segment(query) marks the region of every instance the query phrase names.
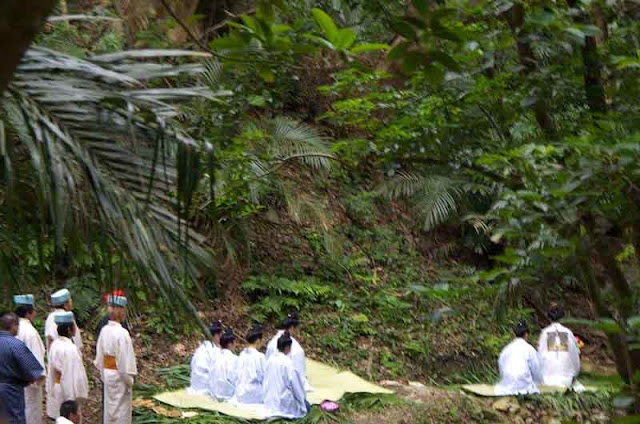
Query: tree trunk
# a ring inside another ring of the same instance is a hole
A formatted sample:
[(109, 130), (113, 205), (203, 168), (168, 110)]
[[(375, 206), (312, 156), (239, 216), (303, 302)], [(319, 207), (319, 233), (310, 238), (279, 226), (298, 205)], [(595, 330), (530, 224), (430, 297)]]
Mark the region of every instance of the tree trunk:
[[(531, 46), (527, 39), (527, 35), (523, 28), (525, 17), (525, 11), (523, 3), (515, 3), (510, 10), (506, 12), (503, 16), (510, 28), (516, 41), (519, 60), (524, 69), (523, 70), (524, 75), (530, 74), (537, 69), (537, 62)], [(533, 108), (534, 115), (539, 126), (548, 137), (553, 138), (556, 133), (556, 126), (544, 100), (545, 95), (538, 93)]]
[(18, 0), (0, 0), (0, 43), (3, 53), (3, 58), (0, 62), (0, 94), (5, 90), (15, 71), (23, 55), (40, 29), (45, 20), (55, 5), (55, 0), (34, 0), (30, 1)]

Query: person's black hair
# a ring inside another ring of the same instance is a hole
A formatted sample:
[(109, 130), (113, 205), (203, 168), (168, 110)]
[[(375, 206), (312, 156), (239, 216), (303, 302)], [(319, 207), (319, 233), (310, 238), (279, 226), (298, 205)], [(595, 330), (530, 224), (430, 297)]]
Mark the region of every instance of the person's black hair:
[(526, 334), (529, 334), (529, 330), (525, 321), (524, 320), (519, 322), (514, 326), (514, 331), (515, 335), (519, 338), (523, 338)]
[(16, 307), (15, 312), (16, 315), (21, 318), (26, 318), (26, 316), (34, 311), (34, 309), (33, 305), (20, 305)]
[(63, 402), (60, 407), (60, 415), (68, 419), (69, 419), (72, 414), (77, 414), (78, 412), (78, 405), (76, 401), (72, 400), (68, 400), (64, 402)]
[(295, 313), (289, 313), (286, 318), (282, 321), (280, 328), (286, 330), (297, 327), (300, 323), (300, 322)]
[(263, 331), (262, 326), (258, 325), (255, 325), (250, 331), (247, 336), (246, 338), (248, 343), (252, 344), (256, 342), (261, 339), (263, 335)]
[(5, 312), (0, 313), (0, 330), (5, 331), (10, 331), (12, 326), (18, 321), (18, 318), (16, 314), (12, 312), (8, 311), (3, 311)]
[(293, 341), (289, 333), (285, 332), (282, 336), (278, 338), (277, 345), (278, 351), (283, 352), (286, 348), (291, 346)]
[(548, 318), (553, 322), (556, 322), (560, 320), (564, 317), (564, 311), (561, 306), (557, 305), (552, 305), (549, 310), (547, 314)]
[(222, 333), (223, 329), (223, 326), (221, 321), (219, 320), (212, 323), (209, 328), (210, 333), (213, 335)]
[(57, 327), (57, 331), (59, 336), (68, 338), (71, 337), (71, 333), (74, 326), (74, 324), (72, 323), (65, 323), (63, 324), (58, 324)]
[(223, 332), (220, 340), (220, 344), (222, 348), (227, 348), (230, 344), (234, 342), (236, 338), (234, 333), (232, 329), (228, 329)]

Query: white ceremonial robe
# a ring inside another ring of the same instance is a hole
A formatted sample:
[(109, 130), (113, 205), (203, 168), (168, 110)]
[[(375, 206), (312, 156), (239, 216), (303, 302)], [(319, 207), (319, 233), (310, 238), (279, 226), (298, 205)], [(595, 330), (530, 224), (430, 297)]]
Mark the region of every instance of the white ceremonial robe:
[(211, 371), (210, 380), (210, 385), (209, 394), (217, 400), (220, 401), (225, 401), (231, 399), (235, 392), (237, 373), (237, 361), (238, 357), (229, 349), (221, 349), (220, 353), (216, 359)]
[(542, 381), (545, 385), (571, 387), (580, 371), (580, 353), (578, 345), (574, 335), (572, 331), (558, 323), (553, 323), (542, 331), (538, 345), (538, 351), (541, 369)]
[[(54, 320), (54, 317), (58, 314), (65, 312), (65, 310), (60, 308), (55, 308), (48, 316), (45, 323), (45, 345), (49, 347), (48, 341), (50, 338), (52, 342), (58, 338), (57, 325)], [(81, 356), (83, 353), (83, 345), (82, 338), (80, 330), (76, 323), (76, 333), (73, 338), (73, 342), (78, 348)]]
[(212, 368), (221, 351), (220, 348), (209, 341), (205, 341), (195, 351), (191, 361), (190, 387), (188, 389), (189, 394), (198, 395), (205, 395), (209, 393), (210, 383), (210, 378), (212, 375)]
[(237, 361), (237, 374), (236, 389), (234, 399), (235, 402), (243, 404), (262, 404), (264, 400), (263, 382), (266, 363), (266, 359), (265, 355), (254, 348), (250, 347), (244, 349), (240, 354)]
[(495, 386), (495, 395), (519, 395), (539, 393), (537, 385), (541, 380), (540, 369), (537, 352), (534, 347), (522, 338), (516, 338), (504, 348), (499, 357), (500, 382)]
[[(303, 380), (304, 387), (306, 392), (314, 390), (310, 384), (309, 384), (306, 373), (306, 360), (305, 353), (299, 342), (295, 338), (291, 337), (292, 341), (291, 351), (290, 351), (289, 355), (293, 363), (294, 367), (300, 374)], [(273, 355), (278, 352), (277, 345), (278, 339), (286, 332), (283, 330), (278, 330), (275, 336), (271, 339), (267, 345), (266, 356), (267, 360)]]
[(50, 345), (48, 360), (47, 397), (47, 403), (46, 408), (48, 416), (53, 419), (58, 418), (61, 404), (65, 401), (69, 400), (86, 399), (88, 396), (88, 382), (86, 373), (80, 352), (76, 345), (68, 337), (59, 337)]
[(64, 417), (61, 416), (56, 419), (55, 424), (74, 424), (73, 422)]
[(264, 406), (267, 412), (270, 417), (280, 417), (290, 419), (295, 419), (300, 418), (306, 415), (307, 411), (305, 392), (302, 379), (299, 373), (296, 371), (290, 358), (281, 352), (278, 352), (270, 356), (266, 364), (264, 380)]
[(137, 365), (132, 341), (129, 332), (119, 323), (115, 321), (109, 321), (107, 325), (102, 328), (97, 344), (94, 364), (100, 373), (104, 386), (103, 424), (132, 424), (132, 388), (137, 371)]
[[(19, 329), (16, 338), (22, 341), (29, 349), (36, 358), (45, 371), (43, 371), (46, 376), (46, 370), (44, 362), (45, 348), (42, 339), (37, 331), (34, 327), (29, 319), (23, 318), (19, 318)], [(25, 408), (26, 424), (42, 424), (43, 388), (41, 384), (32, 384), (24, 388), (25, 396)]]

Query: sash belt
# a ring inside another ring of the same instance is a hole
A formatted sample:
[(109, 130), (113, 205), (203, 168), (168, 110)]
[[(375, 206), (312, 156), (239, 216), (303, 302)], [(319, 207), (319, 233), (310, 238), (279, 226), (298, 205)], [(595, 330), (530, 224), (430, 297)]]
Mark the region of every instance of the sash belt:
[(62, 376), (60, 372), (59, 371), (55, 371), (54, 378), (54, 380), (56, 384), (60, 384), (61, 382), (61, 376)]
[(103, 365), (104, 369), (114, 370), (118, 370), (116, 360), (117, 359), (113, 356), (105, 355), (103, 361)]

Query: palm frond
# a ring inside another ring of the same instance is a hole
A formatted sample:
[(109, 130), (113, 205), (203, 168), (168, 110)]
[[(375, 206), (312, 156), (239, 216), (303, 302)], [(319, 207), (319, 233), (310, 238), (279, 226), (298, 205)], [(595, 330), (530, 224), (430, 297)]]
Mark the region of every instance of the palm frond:
[[(85, 60), (35, 46), (26, 55), (1, 103), (2, 111), (0, 118), (14, 130), (30, 159), (32, 168), (38, 176), (38, 186), (43, 204), (53, 222), (58, 242), (63, 238), (66, 223), (80, 213), (80, 203), (87, 202), (99, 206), (100, 222), (115, 241), (126, 249), (142, 276), (169, 299), (179, 299), (187, 309), (194, 309), (173, 277), (179, 269), (187, 271), (196, 279), (202, 267), (212, 263), (204, 237), (188, 229), (186, 216), (201, 173), (200, 168), (202, 150), (210, 147), (191, 139), (171, 125), (171, 119), (179, 113), (173, 102), (201, 98), (212, 98), (229, 94), (200, 86), (172, 89), (145, 87), (140, 76), (150, 63), (143, 63), (139, 69), (131, 61), (140, 58), (148, 60), (160, 57), (190, 55), (183, 51), (139, 51), (100, 56)], [(182, 65), (175, 67), (162, 65), (153, 69), (153, 76), (171, 76), (184, 72), (188, 73), (201, 72), (197, 66)], [(84, 199), (81, 187), (87, 181), (91, 188), (92, 199)]]
[(381, 194), (390, 199), (407, 199), (411, 204), (416, 218), (421, 221), (424, 230), (428, 231), (445, 222), (458, 212), (460, 200), (465, 191), (461, 182), (448, 177), (437, 175), (423, 175), (407, 172), (398, 172), (394, 177), (384, 183), (379, 190)]
[(278, 117), (269, 121), (264, 125), (270, 141), (266, 147), (267, 152), (274, 160), (283, 160), (294, 156), (299, 157), (303, 163), (317, 169), (329, 169), (331, 164), (331, 159), (316, 154), (330, 154), (330, 146), (326, 139), (315, 129), (298, 121), (285, 117)]

